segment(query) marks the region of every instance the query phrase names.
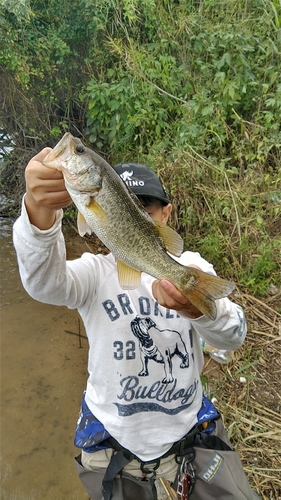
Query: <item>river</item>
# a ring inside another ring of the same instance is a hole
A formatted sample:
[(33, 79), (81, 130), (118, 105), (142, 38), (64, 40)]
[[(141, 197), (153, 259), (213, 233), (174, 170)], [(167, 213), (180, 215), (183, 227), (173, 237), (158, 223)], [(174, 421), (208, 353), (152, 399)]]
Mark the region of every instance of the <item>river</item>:
[(0, 499), (5, 500), (85, 500), (89, 498), (75, 473), (73, 458), (79, 451), (73, 446), (73, 437), (82, 393), (85, 387), (88, 345), (86, 339), (77, 336), (80, 327), (84, 336), (83, 326), (78, 323), (79, 319), (76, 311), (71, 311), (66, 308), (42, 304), (31, 299), (24, 290), (19, 279), (16, 258), (12, 243), (12, 220), (0, 217), (1, 285), (1, 486)]

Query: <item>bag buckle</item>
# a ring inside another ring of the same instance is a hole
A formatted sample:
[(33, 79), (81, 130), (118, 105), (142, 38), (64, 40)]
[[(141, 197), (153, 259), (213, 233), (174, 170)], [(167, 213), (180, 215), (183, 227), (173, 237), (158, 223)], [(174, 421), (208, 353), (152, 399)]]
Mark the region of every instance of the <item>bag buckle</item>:
[(154, 478), (156, 475), (156, 471), (159, 467), (160, 463), (160, 459), (149, 462), (145, 462), (141, 461), (140, 465), (140, 469), (144, 476), (145, 476), (148, 474), (152, 474)]

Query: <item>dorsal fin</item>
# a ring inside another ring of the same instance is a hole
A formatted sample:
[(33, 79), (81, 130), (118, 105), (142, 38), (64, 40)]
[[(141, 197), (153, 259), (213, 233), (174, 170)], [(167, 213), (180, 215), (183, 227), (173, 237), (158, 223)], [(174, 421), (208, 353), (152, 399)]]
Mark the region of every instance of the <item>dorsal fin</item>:
[(163, 240), (167, 251), (174, 255), (179, 257), (182, 254), (183, 250), (183, 241), (180, 235), (173, 230), (173, 229), (166, 225), (162, 223), (155, 221), (154, 222), (154, 223), (156, 227), (159, 234)]
[(140, 284), (141, 276), (141, 271), (135, 269), (129, 266), (123, 262), (117, 259), (116, 259), (118, 275), (119, 283), (122, 289), (135, 289)]

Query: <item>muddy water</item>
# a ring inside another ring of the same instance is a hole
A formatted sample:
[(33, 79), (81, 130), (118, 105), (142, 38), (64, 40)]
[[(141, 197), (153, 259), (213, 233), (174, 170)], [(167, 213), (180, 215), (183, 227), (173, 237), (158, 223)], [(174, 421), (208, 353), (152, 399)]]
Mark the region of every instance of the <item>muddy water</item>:
[(0, 499), (5, 500), (85, 500), (89, 498), (76, 475), (73, 464), (73, 458), (78, 451), (73, 444), (74, 431), (79, 409), (81, 395), (86, 383), (87, 340), (65, 332), (78, 333), (78, 313), (64, 308), (45, 305), (32, 300), (23, 289), (18, 274), (16, 259), (12, 245), (12, 221), (0, 218), (1, 286), (1, 451), (1, 488)]

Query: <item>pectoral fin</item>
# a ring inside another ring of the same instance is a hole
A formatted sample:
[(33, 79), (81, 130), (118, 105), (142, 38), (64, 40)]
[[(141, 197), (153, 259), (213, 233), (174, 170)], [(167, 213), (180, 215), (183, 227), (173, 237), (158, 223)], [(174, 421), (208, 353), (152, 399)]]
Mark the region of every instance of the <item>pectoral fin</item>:
[(141, 276), (141, 271), (139, 271), (129, 266), (123, 262), (119, 260), (116, 260), (117, 263), (117, 267), (119, 283), (122, 289), (128, 289), (126, 290), (134, 289), (140, 284)]
[[(107, 220), (107, 216), (105, 212), (99, 204), (93, 199), (91, 199), (91, 200), (87, 206), (87, 209), (91, 211), (96, 219), (98, 219), (101, 223), (105, 223)], [(87, 232), (87, 234), (91, 234), (93, 232), (90, 226), (84, 216), (79, 212), (78, 213), (77, 221), (78, 231), (80, 236), (84, 236)]]
[(90, 235), (92, 232), (91, 228), (90, 227), (86, 221), (83, 215), (78, 211), (77, 222), (77, 226), (79, 235), (83, 237), (86, 233)]
[(107, 220), (107, 216), (105, 212), (101, 206), (92, 198), (88, 205), (87, 204), (87, 209), (91, 211), (94, 215), (101, 223), (105, 223)]
[(170, 227), (159, 222), (154, 221), (154, 222), (159, 234), (163, 240), (167, 251), (176, 256), (180, 256), (182, 254), (183, 250), (183, 241), (180, 235), (177, 233), (171, 228)]

